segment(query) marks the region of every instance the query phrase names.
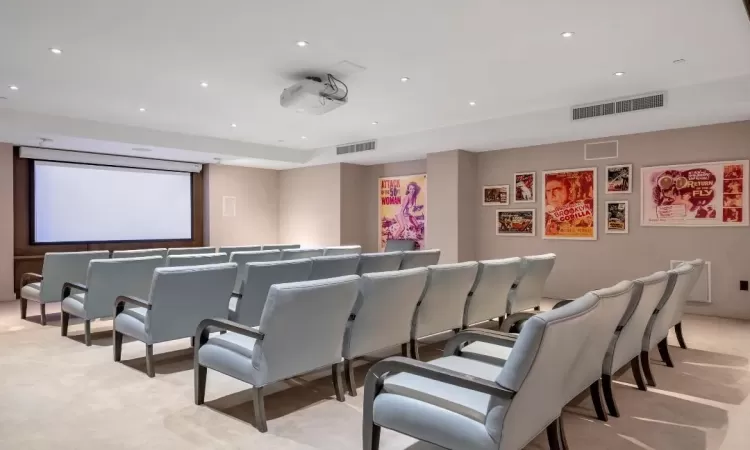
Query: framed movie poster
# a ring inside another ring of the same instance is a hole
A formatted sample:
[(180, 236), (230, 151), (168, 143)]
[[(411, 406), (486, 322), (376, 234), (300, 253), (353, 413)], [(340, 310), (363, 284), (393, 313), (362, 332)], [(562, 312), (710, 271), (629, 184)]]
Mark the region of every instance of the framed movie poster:
[(628, 201), (608, 201), (605, 203), (606, 215), (606, 226), (605, 231), (609, 234), (627, 234), (629, 231), (629, 206)]
[(544, 239), (562, 239), (597, 240), (597, 168), (593, 168), (570, 169), (542, 172), (543, 179), (544, 205), (542, 228)]
[(483, 186), (483, 206), (505, 206), (509, 205), (509, 185), (498, 185), (494, 186)]
[(496, 211), (496, 235), (511, 236), (536, 236), (535, 227), (535, 209), (503, 209)]
[(647, 167), (641, 169), (641, 226), (748, 226), (748, 160), (731, 161)]
[(536, 200), (535, 195), (536, 191), (535, 176), (535, 172), (526, 172), (522, 173), (514, 173), (514, 203), (534, 203)]
[(632, 164), (625, 165), (607, 166), (606, 169), (606, 194), (621, 194), (632, 193)]
[(425, 228), (426, 174), (408, 176), (380, 178), (378, 182), (379, 210), (379, 227), (380, 231), (379, 242), (380, 252), (384, 249), (388, 239), (410, 239), (416, 241), (416, 249), (424, 249)]

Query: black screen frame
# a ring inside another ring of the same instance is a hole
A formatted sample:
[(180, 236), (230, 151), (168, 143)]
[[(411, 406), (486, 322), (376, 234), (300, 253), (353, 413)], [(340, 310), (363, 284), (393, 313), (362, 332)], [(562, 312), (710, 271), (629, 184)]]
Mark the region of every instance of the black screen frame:
[[(29, 159), (30, 164), (28, 165), (29, 177), (29, 245), (79, 245), (92, 244), (145, 243), (168, 242), (192, 242), (195, 237), (194, 204), (194, 177), (192, 173), (183, 171), (160, 169), (154, 169), (122, 165), (106, 164), (98, 164), (51, 160), (39, 158), (37, 159)], [(35, 202), (36, 193), (35, 190), (35, 169), (37, 161), (96, 167), (107, 167), (124, 168), (148, 171), (161, 172), (186, 173), (190, 174), (190, 238), (139, 239), (119, 240), (100, 240), (78, 241), (37, 241), (35, 234)]]

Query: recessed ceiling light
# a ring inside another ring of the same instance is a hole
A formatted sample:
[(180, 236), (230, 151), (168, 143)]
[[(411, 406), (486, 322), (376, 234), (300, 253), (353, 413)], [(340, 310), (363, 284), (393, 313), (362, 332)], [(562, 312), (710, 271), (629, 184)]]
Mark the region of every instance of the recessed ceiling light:
[(673, 61), (674, 64), (682, 64), (686, 62), (686, 60), (684, 59), (678, 59)]
[(470, 102), (469, 103), (470, 106), (475, 106), (476, 104), (476, 102), (472, 101)]
[(621, 77), (625, 75), (625, 72), (615, 72), (614, 75), (618, 77)]
[(575, 33), (573, 32), (565, 32), (561, 33), (561, 35), (562, 37), (567, 38), (573, 37)]
[(403, 81), (404, 83), (409, 81), (411, 79), (407, 77), (403, 77), (400, 79), (402, 83)]
[(308, 138), (305, 136), (301, 136), (301, 139), (305, 140)]
[(18, 86), (14, 85), (8, 85), (9, 89), (16, 91), (19, 90)]
[(49, 51), (54, 54), (59, 55), (63, 53), (61, 49), (57, 48), (50, 48)]
[(372, 125), (378, 125), (379, 122), (375, 121), (374, 122), (373, 120)]
[(142, 107), (140, 108), (139, 109), (140, 112), (145, 112), (146, 110), (146, 108)]
[(309, 45), (310, 44), (306, 41), (299, 41), (295, 44), (299, 47), (305, 47)]
[(204, 81), (200, 83), (200, 86), (204, 88), (207, 88), (208, 87), (208, 83)]
[(232, 128), (236, 128), (237, 126), (237, 124), (236, 123), (232, 123), (231, 126)]

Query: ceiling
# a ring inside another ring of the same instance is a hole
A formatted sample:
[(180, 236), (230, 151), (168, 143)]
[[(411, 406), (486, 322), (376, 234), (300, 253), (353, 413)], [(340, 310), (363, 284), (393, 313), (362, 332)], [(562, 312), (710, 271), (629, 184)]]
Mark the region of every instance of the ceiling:
[[(215, 162), (277, 169), (341, 161), (368, 164), (419, 158), (430, 152), (455, 149), (481, 151), (737, 120), (750, 119), (750, 23), (741, 0), (529, 0), (516, 2), (489, 0), (379, 0), (261, 1), (133, 0), (0, 0), (0, 98), (0, 141), (38, 146), (40, 136), (51, 139), (50, 147), (202, 162)], [(279, 106), (279, 93), (305, 75), (330, 72), (339, 76), (350, 88), (349, 104), (321, 117), (302, 114)], [(668, 91), (668, 105), (664, 109), (571, 123), (569, 110), (572, 105), (662, 90)], [(337, 158), (334, 145), (378, 138), (378, 150)], [(62, 49), (60, 56), (49, 52), (50, 47)], [(568, 30), (576, 34), (569, 39), (560, 35)], [(295, 45), (300, 39), (310, 43), (305, 48)]]

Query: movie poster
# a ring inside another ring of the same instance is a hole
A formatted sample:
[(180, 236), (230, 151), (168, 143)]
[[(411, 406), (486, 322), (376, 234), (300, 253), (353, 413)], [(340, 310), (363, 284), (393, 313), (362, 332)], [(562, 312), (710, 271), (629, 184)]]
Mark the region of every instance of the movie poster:
[(627, 234), (629, 231), (628, 227), (629, 221), (629, 205), (628, 201), (608, 201), (605, 203), (606, 213), (606, 226), (605, 231), (609, 234)]
[(641, 204), (641, 226), (748, 226), (748, 160), (689, 164), (654, 167), (641, 168), (642, 199)]
[(509, 195), (509, 185), (498, 185), (494, 186), (483, 186), (483, 196), (482, 200), (484, 206), (488, 206), (492, 205), (497, 206), (505, 206), (509, 205), (510, 198)]
[(626, 165), (608, 166), (606, 168), (606, 194), (613, 194), (632, 193), (632, 167), (631, 163)]
[(543, 172), (544, 206), (543, 239), (568, 239), (597, 240), (596, 191), (596, 168), (585, 168), (583, 169), (571, 169)]
[(514, 173), (514, 203), (533, 203), (536, 201), (535, 194), (536, 190), (535, 179), (535, 172), (526, 172), (522, 173)]
[(535, 209), (512, 210), (506, 209), (496, 211), (496, 234), (507, 236), (535, 236)]
[(382, 252), (384, 248), (388, 239), (410, 239), (416, 241), (416, 249), (424, 249), (426, 190), (426, 174), (406, 176), (379, 178), (379, 215), (380, 237), (379, 247)]

